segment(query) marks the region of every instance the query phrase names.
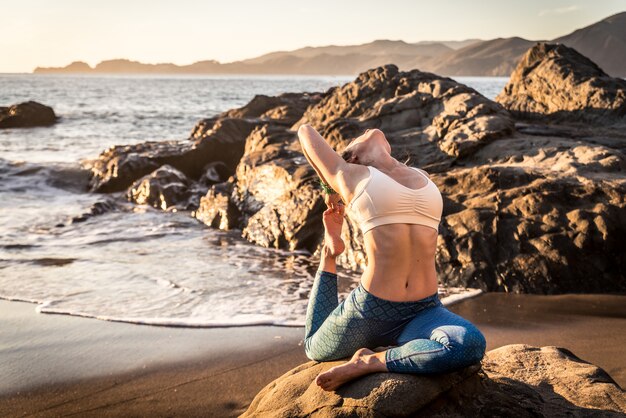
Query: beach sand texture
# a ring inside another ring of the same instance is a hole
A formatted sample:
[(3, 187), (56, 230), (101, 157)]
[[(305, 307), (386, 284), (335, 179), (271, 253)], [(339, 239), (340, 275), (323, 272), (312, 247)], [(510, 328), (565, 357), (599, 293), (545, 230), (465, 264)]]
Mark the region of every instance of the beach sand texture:
[[(2, 301), (0, 305), (0, 348), (0, 371), (3, 375), (0, 402), (0, 416), (216, 416), (236, 416), (243, 413), (258, 391), (291, 368), (307, 361), (301, 343), (304, 332), (302, 328), (272, 327), (252, 327), (209, 329), (193, 329), (141, 326), (56, 315), (36, 314), (32, 304)], [(453, 311), (474, 321), (487, 338), (487, 350), (510, 344), (565, 347), (581, 358), (605, 369), (622, 388), (626, 387), (626, 352), (622, 348), (626, 343), (626, 296), (594, 295), (563, 295), (559, 296), (517, 295), (490, 293), (466, 300), (451, 307)]]

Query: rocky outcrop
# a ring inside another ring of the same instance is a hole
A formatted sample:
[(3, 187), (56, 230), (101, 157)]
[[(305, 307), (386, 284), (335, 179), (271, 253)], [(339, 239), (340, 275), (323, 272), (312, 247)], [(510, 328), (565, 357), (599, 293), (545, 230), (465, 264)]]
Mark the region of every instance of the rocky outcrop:
[(0, 107), (0, 129), (7, 128), (33, 127), (40, 126), (48, 126), (53, 125), (58, 120), (52, 108), (34, 101), (29, 101), (7, 107)]
[[(230, 201), (236, 206), (240, 228), (244, 237), (257, 244), (274, 248), (315, 250), (319, 246), (322, 235), (321, 214), (324, 208), (315, 173), (302, 154), (295, 132), (301, 123), (311, 123), (330, 139), (332, 144), (339, 150), (355, 135), (370, 127), (377, 127), (385, 130), (397, 153), (407, 152), (425, 163), (448, 165), (457, 159), (512, 131), (513, 121), (501, 106), (485, 98), (475, 91), (452, 80), (415, 70), (407, 73), (401, 72), (392, 64), (374, 69), (360, 75), (355, 81), (329, 91), (316, 103), (309, 100), (307, 112), (301, 100), (295, 100), (289, 95), (292, 104), (267, 110), (268, 104), (276, 105), (268, 100), (261, 101), (257, 98), (241, 109), (224, 113), (229, 117), (265, 117), (266, 124), (257, 126), (247, 139), (243, 155), (230, 185), (208, 192), (195, 216), (207, 224), (231, 228), (235, 217), (227, 215), (234, 212), (225, 202), (226, 190), (230, 190)], [(301, 112), (305, 113), (288, 130), (284, 117), (276, 124), (270, 115), (294, 115)], [(358, 251), (363, 249), (357, 235), (346, 238), (354, 244), (348, 258), (359, 257)], [(200, 135), (205, 127), (215, 122), (208, 120), (194, 130), (193, 136)], [(297, 106), (298, 112), (290, 111), (288, 106)]]
[(327, 417), (428, 416), (437, 417), (502, 416), (531, 417), (537, 416), (618, 417), (626, 413), (626, 395), (605, 371), (578, 358), (566, 349), (551, 347), (538, 348), (525, 345), (509, 345), (488, 352), (482, 362), (482, 369), (472, 366), (459, 372), (439, 375), (421, 375), (378, 373), (366, 376), (344, 385), (334, 392), (323, 392), (314, 382), (316, 375), (342, 362), (306, 363), (286, 373), (261, 390), (242, 417), (307, 417), (314, 416)]
[(269, 123), (281, 125), (289, 125), (299, 118), (309, 104), (314, 103), (321, 98), (319, 94), (300, 93), (302, 94), (286, 94), (273, 98), (265, 96), (256, 96), (247, 106), (225, 112), (213, 118), (202, 120), (194, 127), (189, 141), (150, 141), (138, 144), (114, 146), (106, 150), (96, 159), (87, 165), (91, 169), (90, 190), (108, 193), (126, 190), (135, 181), (162, 166), (167, 164), (181, 171), (191, 180), (199, 180), (215, 162), (219, 162), (223, 166), (220, 170), (221, 182), (234, 173), (235, 169), (243, 155), (247, 136), (258, 126)]
[(539, 43), (528, 50), (512, 74), (509, 82), (502, 92), (497, 96), (496, 100), (519, 117), (530, 118), (549, 118), (555, 121), (576, 121), (602, 123), (626, 123), (626, 80), (611, 77), (593, 62), (573, 49), (561, 44)]
[(416, 70), (401, 73), (395, 65), (386, 65), (360, 74), (355, 81), (336, 88), (316, 105), (311, 107), (292, 128), (297, 129), (302, 123), (309, 123), (315, 128), (340, 151), (354, 138), (368, 128), (377, 128), (385, 132), (386, 137), (396, 144), (395, 154), (404, 153), (408, 156), (430, 164), (429, 160), (413, 150), (415, 143), (432, 143), (443, 157), (460, 157), (472, 152), (489, 142), (512, 133), (514, 122), (502, 107), (486, 98), (474, 90), (451, 79)]
[[(73, 224), (87, 221), (88, 220), (93, 217), (112, 212), (122, 211), (123, 212), (131, 212), (132, 209), (128, 203), (117, 200), (108, 196), (107, 197), (91, 205), (88, 211), (76, 216), (72, 217), (67, 224)], [(55, 226), (58, 227), (62, 227), (66, 226), (66, 223), (60, 223)]]
[[(498, 291), (549, 294), (568, 292), (626, 292), (626, 259), (620, 243), (626, 234), (626, 135), (618, 130), (542, 124), (520, 125), (516, 132), (467, 150), (463, 155), (455, 157), (442, 153), (438, 143), (407, 135), (407, 130), (394, 134), (393, 128), (385, 132), (396, 158), (401, 159), (403, 148), (409, 150), (410, 164), (427, 169), (444, 196), (444, 215), (441, 223), (436, 262), (439, 282), (447, 286), (464, 286), (480, 288), (486, 291)], [(367, 262), (361, 234), (357, 224), (348, 216), (342, 234), (347, 249), (339, 259), (343, 265), (356, 269), (364, 268)], [(342, 119), (334, 119), (321, 113), (312, 119), (327, 136), (350, 125)], [(331, 98), (327, 98), (306, 113), (312, 113)], [(340, 134), (336, 145), (339, 149), (343, 141)], [(333, 105), (326, 111), (332, 115)]]
[[(277, 97), (257, 96), (243, 108), (231, 110), (196, 124), (189, 141), (153, 142), (109, 149), (93, 164), (91, 186), (96, 191), (120, 191), (166, 164), (182, 174), (196, 199), (192, 205), (185, 205), (200, 222), (222, 229), (240, 229), (243, 237), (252, 242), (267, 247), (318, 252), (323, 234), (321, 216), (324, 206), (316, 175), (301, 152), (295, 129), (305, 122), (314, 125), (339, 153), (351, 139), (369, 128), (382, 128), (397, 159), (426, 170), (444, 195), (444, 208), (436, 260), (439, 280), (443, 285), (476, 287), (483, 290), (550, 294), (568, 292), (626, 292), (626, 256), (620, 244), (626, 234), (626, 136), (620, 129), (577, 124), (516, 123), (504, 108), (454, 80), (419, 71), (401, 72), (393, 64), (367, 71), (351, 82), (321, 94), (285, 94)], [(359, 270), (367, 264), (361, 231), (349, 215), (342, 232), (346, 250), (338, 260), (343, 266)], [(198, 203), (196, 192), (203, 188), (208, 190)], [(164, 200), (147, 198), (161, 208)], [(148, 182), (156, 197), (161, 193)], [(164, 206), (181, 203), (174, 199)]]
[(95, 160), (90, 164), (91, 173), (90, 186), (92, 191), (101, 192), (115, 192), (127, 189), (133, 182), (166, 164), (178, 169), (191, 179), (198, 180), (206, 171), (208, 165), (217, 161), (222, 162), (230, 173), (234, 172), (236, 166), (243, 153), (245, 139), (255, 126), (254, 122), (238, 119), (226, 119), (218, 121), (200, 137), (191, 141), (150, 141), (133, 145), (115, 146), (106, 150)]
[(196, 211), (192, 212), (192, 216), (208, 226), (225, 230), (236, 228), (241, 224), (241, 214), (238, 208), (231, 199), (233, 183), (229, 181), (221, 183), (215, 185), (208, 190), (207, 194), (200, 199), (199, 207)]
[(236, 170), (235, 176), (225, 183), (213, 186), (202, 200), (200, 207), (193, 215), (207, 225), (218, 226), (223, 229), (240, 228), (244, 237), (250, 241), (263, 246), (275, 248), (315, 250), (319, 244), (320, 232), (322, 230), (321, 215), (324, 205), (318, 190), (316, 174), (303, 156), (295, 134), (284, 127), (271, 124), (267, 124), (258, 127), (247, 137), (244, 155)]
[[(446, 199), (446, 214), (440, 227), (437, 263), (440, 280), (448, 285), (476, 287), (492, 291), (547, 294), (567, 292), (583, 292), (596, 293), (626, 290), (624, 275), (626, 264), (621, 242), (626, 233), (626, 200), (626, 181), (596, 181), (584, 178), (574, 169), (575, 175), (562, 175), (556, 165), (553, 170), (532, 168), (514, 162), (516, 158), (530, 160), (529, 156), (510, 156), (509, 166), (485, 165), (455, 170), (449, 173), (432, 175)], [(543, 158), (542, 164), (567, 164), (568, 157), (573, 161), (589, 158), (589, 166), (604, 165), (621, 170), (626, 169), (625, 161), (619, 156), (611, 155), (609, 150), (600, 150), (579, 144), (569, 151), (553, 152), (551, 157)], [(548, 140), (544, 140), (544, 148), (554, 150)], [(521, 139), (506, 141), (509, 145), (521, 143)]]
[(193, 130), (192, 137), (203, 137), (223, 118), (239, 118), (256, 123), (255, 127), (245, 139), (243, 151), (233, 177), (226, 182), (214, 185), (201, 200), (199, 208), (192, 215), (207, 225), (224, 229), (242, 228), (242, 235), (250, 241), (267, 247), (314, 250), (319, 243), (319, 232), (322, 219), (313, 220), (321, 215), (322, 203), (316, 189), (314, 171), (309, 167), (300, 150), (296, 135), (287, 128), (299, 119), (307, 108), (320, 100), (323, 95), (304, 93), (299, 94), (287, 93), (276, 97), (257, 95), (244, 107), (225, 112), (216, 118), (202, 120)]
[(133, 182), (150, 173), (162, 165), (168, 164), (174, 167), (187, 166), (186, 160), (193, 161), (189, 156), (193, 155), (193, 144), (186, 141), (147, 141), (147, 142), (131, 145), (117, 145), (109, 148), (102, 152), (96, 160), (89, 162), (84, 165), (91, 170), (90, 185), (90, 190), (94, 192), (108, 193), (122, 191), (128, 188)]

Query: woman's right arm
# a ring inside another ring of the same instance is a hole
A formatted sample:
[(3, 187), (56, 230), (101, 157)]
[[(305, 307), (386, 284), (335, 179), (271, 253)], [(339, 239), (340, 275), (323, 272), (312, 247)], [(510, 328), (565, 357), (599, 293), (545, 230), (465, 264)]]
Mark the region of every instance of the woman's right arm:
[(335, 191), (340, 192), (339, 187), (339, 180), (340, 176), (344, 175), (348, 168), (348, 163), (338, 154), (333, 149), (313, 127), (307, 124), (302, 124), (298, 130), (298, 135), (303, 152), (305, 156), (320, 178)]

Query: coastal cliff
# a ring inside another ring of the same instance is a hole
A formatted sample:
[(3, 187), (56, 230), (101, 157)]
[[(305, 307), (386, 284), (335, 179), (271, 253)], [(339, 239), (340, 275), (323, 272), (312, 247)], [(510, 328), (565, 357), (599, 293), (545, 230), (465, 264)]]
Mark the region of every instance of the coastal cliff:
[[(510, 103), (521, 103), (528, 96), (516, 95), (524, 78), (513, 77), (502, 95), (504, 106), (453, 80), (417, 70), (403, 72), (391, 64), (361, 73), (354, 81), (324, 92), (289, 93), (274, 97), (258, 96), (245, 106), (199, 122), (186, 141), (151, 142), (108, 149), (92, 164), (91, 189), (97, 192), (127, 191), (128, 199), (164, 209), (187, 209), (204, 224), (223, 229), (237, 229), (249, 241), (266, 247), (318, 252), (322, 239), (321, 213), (324, 207), (315, 172), (302, 155), (295, 131), (303, 123), (313, 124), (338, 152), (367, 128), (379, 128), (387, 135), (395, 158), (427, 170), (445, 197), (436, 261), (440, 281), (443, 285), (474, 287), (489, 291), (548, 294), (570, 292), (626, 292), (626, 259), (620, 241), (626, 236), (624, 131), (620, 128), (621, 108), (605, 108), (602, 120), (611, 121), (600, 128), (577, 116), (574, 124), (553, 124), (547, 112), (529, 122)], [(344, 266), (360, 270), (366, 263), (362, 239), (356, 224), (348, 217), (342, 233), (348, 248), (339, 260)], [(603, 75), (606, 83), (577, 93), (624, 95), (619, 81)], [(548, 64), (553, 55), (535, 52), (553, 48), (540, 43), (526, 54), (539, 57), (532, 67), (560, 73)], [(567, 68), (580, 69), (579, 54), (560, 53), (558, 61)], [(545, 91), (538, 83), (551, 78), (538, 77), (534, 89)], [(516, 72), (523, 71), (529, 60), (522, 60)], [(561, 114), (578, 112), (562, 105)], [(547, 98), (552, 104), (560, 104), (556, 96)]]

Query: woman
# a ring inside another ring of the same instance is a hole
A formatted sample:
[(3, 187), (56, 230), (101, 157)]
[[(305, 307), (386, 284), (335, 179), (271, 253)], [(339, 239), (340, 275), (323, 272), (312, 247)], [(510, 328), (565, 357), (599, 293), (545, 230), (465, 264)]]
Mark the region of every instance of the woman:
[[(446, 309), (438, 299), (435, 257), (438, 228), (443, 204), (439, 190), (424, 171), (407, 166), (391, 156), (391, 148), (383, 132), (377, 129), (369, 129), (351, 142), (340, 157), (313, 128), (306, 124), (299, 128), (298, 135), (305, 156), (327, 187), (337, 192), (325, 198), (329, 207), (324, 213), (325, 237), (321, 262), (315, 278), (308, 305), (305, 332), (305, 352), (310, 359), (318, 361), (334, 360), (351, 356), (351, 361), (320, 374), (315, 381), (324, 390), (331, 391), (350, 380), (374, 372), (435, 373), (452, 371), (480, 361), (484, 355), (486, 343), (483, 335), (473, 324)], [(368, 263), (359, 284), (342, 303), (338, 304), (335, 259), (345, 248), (340, 236), (344, 211), (342, 201), (348, 203), (347, 208), (362, 230)], [(382, 351), (371, 351), (376, 347), (390, 347)]]

